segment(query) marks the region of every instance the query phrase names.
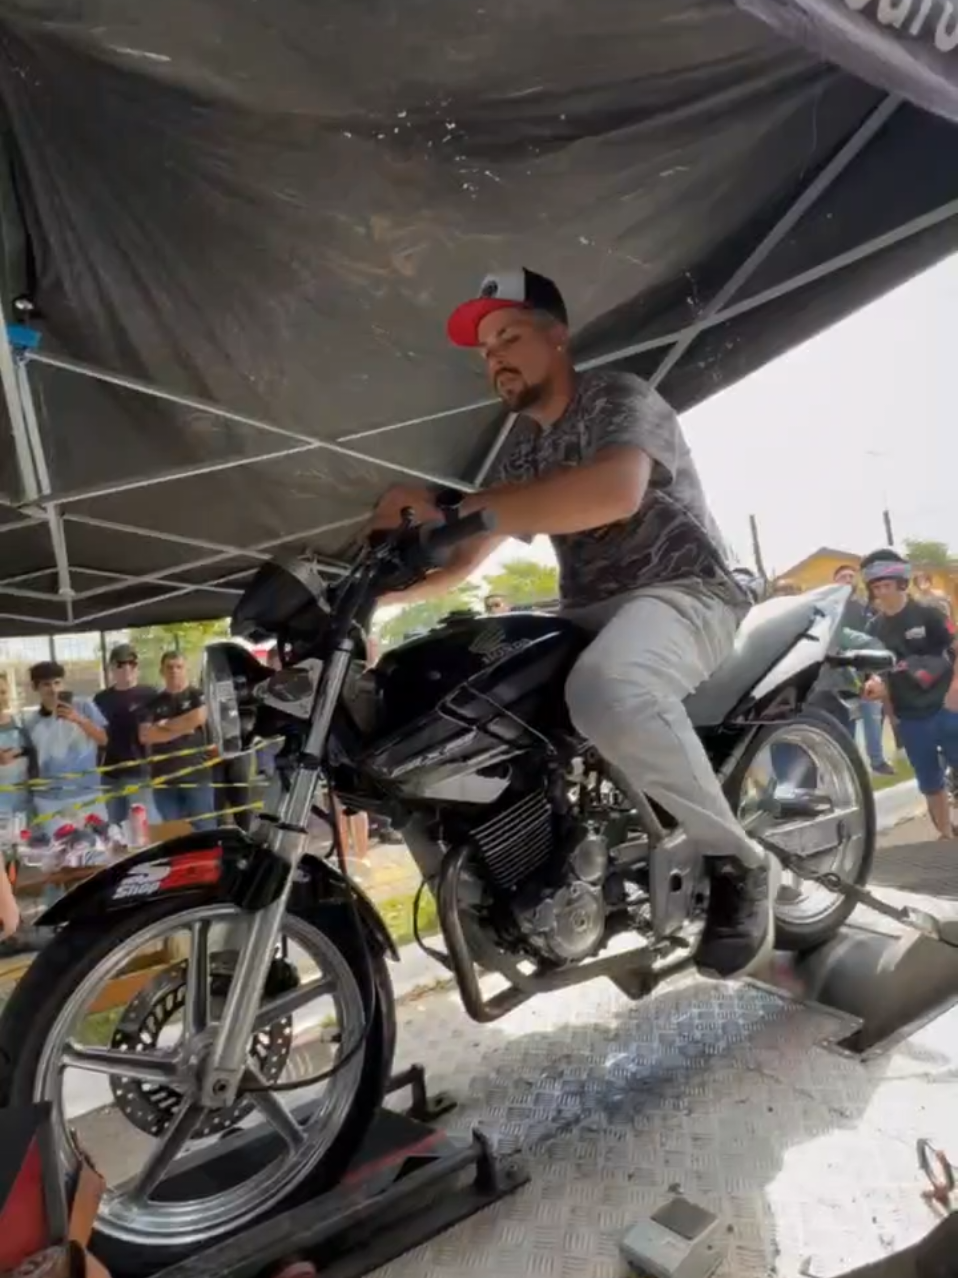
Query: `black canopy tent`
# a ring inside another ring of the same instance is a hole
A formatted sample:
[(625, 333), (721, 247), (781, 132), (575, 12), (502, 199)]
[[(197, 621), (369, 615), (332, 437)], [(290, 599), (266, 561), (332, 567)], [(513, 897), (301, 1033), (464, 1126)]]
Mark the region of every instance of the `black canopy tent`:
[[(261, 558), (310, 544), (335, 570), (377, 493), (401, 477), (479, 484), (505, 428), (476, 364), (445, 344), (445, 314), (491, 268), (525, 263), (558, 279), (572, 308), (581, 363), (622, 365), (652, 379), (680, 409), (692, 405), (951, 252), (958, 243), (958, 132), (951, 123), (823, 62), (728, 0), (536, 0), (496, 8), (450, 0), (180, 0), (148, 7), (130, 0), (1, 0), (0, 9), (2, 299), (13, 328), (0, 353), (9, 445), (0, 450), (0, 633), (103, 628), (224, 615)], [(894, 376), (894, 333), (875, 368)]]

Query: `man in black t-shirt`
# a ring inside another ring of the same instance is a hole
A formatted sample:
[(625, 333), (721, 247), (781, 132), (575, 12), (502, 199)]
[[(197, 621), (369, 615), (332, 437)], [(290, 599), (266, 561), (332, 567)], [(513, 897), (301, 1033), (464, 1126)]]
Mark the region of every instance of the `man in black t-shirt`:
[[(185, 660), (178, 652), (166, 652), (160, 661), (164, 687), (144, 709), (139, 735), (140, 743), (149, 748), (150, 770), (154, 783), (162, 782), (153, 790), (157, 807), (162, 821), (189, 821), (196, 831), (214, 829), (217, 823), (209, 817), (215, 806), (209, 767), (200, 766), (208, 761), (198, 750), (208, 746), (207, 712), (201, 691), (189, 684)], [(184, 756), (183, 751), (195, 752)]]
[[(139, 664), (137, 651), (131, 645), (123, 643), (114, 647), (108, 657), (112, 686), (97, 693), (93, 699), (107, 723), (107, 741), (102, 758), (103, 766), (116, 769), (105, 776), (106, 794), (140, 782), (145, 788), (148, 778), (145, 748), (140, 744), (138, 731), (141, 714), (146, 706), (156, 695), (156, 688), (138, 685)], [(152, 813), (153, 805), (149, 790), (144, 788), (138, 794), (107, 797), (107, 810), (111, 822), (121, 824), (128, 818), (131, 806), (138, 802), (147, 807), (148, 819)]]
[(866, 683), (864, 693), (869, 699), (882, 700), (897, 721), (900, 738), (928, 807), (929, 813), (941, 837), (952, 837), (950, 801), (945, 782), (945, 767), (958, 768), (958, 674), (956, 670), (956, 632), (954, 624), (937, 609), (913, 601), (907, 594), (910, 577), (909, 562), (892, 550), (881, 550), (865, 557), (860, 567), (876, 614), (867, 628), (897, 657), (897, 665), (883, 678), (874, 677)]

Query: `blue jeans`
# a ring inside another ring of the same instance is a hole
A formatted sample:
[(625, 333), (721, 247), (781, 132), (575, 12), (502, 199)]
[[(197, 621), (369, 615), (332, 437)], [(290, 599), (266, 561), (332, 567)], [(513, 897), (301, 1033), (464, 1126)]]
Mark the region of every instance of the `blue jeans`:
[(912, 719), (900, 718), (898, 724), (900, 739), (916, 777), (921, 793), (926, 796), (940, 793), (945, 787), (945, 766), (958, 770), (958, 713), (943, 708), (931, 716)]
[(769, 748), (770, 760), (777, 788), (781, 787), (797, 790), (815, 790), (817, 783), (817, 767), (806, 750), (790, 742), (773, 742)]
[(160, 818), (163, 822), (189, 821), (195, 831), (208, 831), (217, 828), (217, 819), (205, 816), (215, 809), (214, 791), (208, 783), (191, 786), (177, 786), (173, 785), (156, 788), (153, 793)]
[(884, 710), (880, 702), (860, 700), (856, 704), (862, 726), (866, 755), (872, 768), (879, 768), (886, 764), (883, 737)]

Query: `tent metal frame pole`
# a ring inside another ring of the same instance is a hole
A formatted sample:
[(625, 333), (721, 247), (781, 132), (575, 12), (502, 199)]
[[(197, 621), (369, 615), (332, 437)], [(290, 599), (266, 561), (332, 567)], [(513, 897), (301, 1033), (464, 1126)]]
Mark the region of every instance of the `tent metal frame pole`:
[[(150, 583), (174, 586), (190, 591), (212, 591), (232, 595), (241, 594), (243, 590), (210, 583), (188, 583), (168, 574), (127, 574), (73, 564), (73, 571), (80, 574), (110, 578), (109, 584), (74, 593), (74, 603), (122, 589), (126, 585)], [(255, 557), (258, 561), (268, 559), (269, 555), (258, 553), (289, 541), (306, 540), (337, 527), (355, 523), (354, 518), (325, 524), (258, 544), (254, 547), (219, 553), (177, 565), (171, 572), (182, 572), (204, 567), (235, 557)], [(44, 568), (0, 579), (0, 595), (29, 598), (52, 603), (60, 602), (59, 596), (51, 593), (16, 588), (16, 583), (47, 575), (55, 570), (55, 564)], [(322, 559), (319, 566), (327, 571), (339, 573), (346, 569), (346, 563), (330, 559)], [(230, 574), (230, 579), (247, 575), (255, 569), (251, 565)], [(155, 536), (151, 530), (137, 529), (138, 534), (151, 538)], [(1, 613), (4, 618), (18, 619), (16, 615)], [(44, 620), (45, 625), (56, 624)], [(221, 582), (228, 578), (217, 578)]]
[[(48, 591), (33, 590), (28, 588), (14, 586), (12, 587), (0, 587), (1, 594), (14, 598), (32, 599), (59, 605), (63, 602), (59, 594)], [(47, 575), (51, 572), (56, 573), (56, 564), (45, 570), (43, 575)]]
[[(93, 621), (98, 621), (105, 617), (121, 613), (125, 614), (130, 611), (182, 596), (186, 594), (201, 592), (206, 588), (202, 585), (181, 588), (153, 596), (147, 599), (116, 605), (110, 608), (79, 618), (76, 625), (86, 625)], [(245, 569), (235, 571), (214, 579), (212, 585), (218, 585), (245, 575), (251, 570)]]
[[(102, 577), (111, 579), (111, 584), (101, 588), (94, 588), (88, 592), (74, 592), (74, 602), (89, 597), (93, 593), (107, 593), (111, 590), (119, 589), (131, 580), (128, 574), (96, 569), (86, 569), (71, 563), (71, 573)], [(0, 594), (15, 598), (33, 599), (53, 603), (61, 603), (60, 594), (4, 584), (4, 579), (0, 579)], [(169, 574), (143, 574), (135, 580), (166, 586), (196, 588), (195, 583), (190, 583)], [(203, 586), (205, 590), (231, 595), (242, 594), (241, 589), (218, 586)], [(56, 565), (52, 566), (33, 575), (47, 575), (51, 572), (56, 572)]]
[(0, 379), (14, 437), (15, 451), (23, 491), (29, 505), (37, 505), (47, 523), (56, 566), (61, 602), (64, 606), (66, 625), (73, 626), (73, 595), (68, 550), (61, 516), (56, 504), (47, 500), (51, 485), (44, 447), (26, 366), (22, 354), (15, 355), (5, 327), (0, 339)]
[(35, 350), (24, 350), (21, 355), (24, 360), (84, 376), (188, 409), (242, 425), (292, 441), (297, 447), (296, 451), (306, 451), (300, 446), (305, 445), (330, 452), (349, 460), (376, 466), (418, 479), (425, 483), (446, 487), (455, 486), (458, 481), (449, 477), (423, 471), (370, 455), (331, 441), (322, 440), (219, 405), (214, 402), (168, 390), (145, 381), (67, 358)]
[[(83, 627), (87, 626), (92, 622), (120, 613), (126, 614), (131, 611), (199, 591), (204, 590), (202, 586), (186, 586), (158, 594), (145, 599), (117, 605), (78, 618), (76, 624)], [(244, 575), (243, 571), (235, 571), (214, 579), (211, 585), (219, 585), (234, 579), (239, 576)]]
[(518, 417), (518, 413), (510, 412), (506, 417), (491, 446), (480, 465), (473, 482), (477, 489), (481, 488), (499, 452), (512, 429)]
[[(507, 416), (470, 484), (367, 454), (347, 445), (375, 436), (496, 406), (494, 398), (339, 436), (334, 441), (322, 440), (203, 400), (61, 356), (12, 345), (6, 332), (0, 336), (0, 385), (8, 407), (23, 499), (0, 503), (20, 511), (22, 518), (0, 526), (1, 533), (43, 522), (48, 526), (55, 563), (52, 567), (0, 580), (0, 589), (55, 570), (59, 593), (10, 588), (8, 594), (66, 606), (66, 625), (72, 626), (202, 590), (236, 594), (222, 583), (251, 573), (253, 566), (209, 582), (183, 582), (182, 573), (234, 558), (262, 560), (264, 549), (358, 522), (360, 516), (251, 547), (239, 547), (62, 512), (62, 505), (319, 450), (429, 484), (452, 485), (472, 492), (485, 480), (516, 418)], [(53, 492), (27, 368), (33, 362), (87, 377), (279, 437), (288, 445), (265, 453), (205, 463), (113, 484), (101, 484), (58, 494)], [(889, 94), (870, 112), (691, 323), (674, 332), (576, 364), (580, 369), (603, 366), (652, 350), (666, 351), (650, 381), (659, 386), (704, 331), (814, 282), (958, 214), (958, 201), (953, 201), (810, 270), (732, 305), (732, 301), (758, 268), (884, 126), (902, 102)], [(195, 561), (144, 574), (126, 574), (90, 569), (111, 580), (87, 591), (75, 592), (72, 577), (79, 569), (70, 563), (65, 526), (67, 521), (215, 552)], [(74, 613), (74, 603), (142, 583), (171, 587), (170, 591), (78, 619)], [(2, 612), (3, 617), (49, 628), (58, 622)], [(345, 565), (329, 561), (325, 567), (339, 572)]]
[(39, 523), (44, 521), (40, 518), (31, 516), (21, 519), (14, 520), (8, 523), (0, 525), (0, 535), (30, 527), (34, 527)]
[(22, 359), (17, 359), (15, 372), (28, 440), (34, 460), (35, 473), (39, 486), (41, 503), (47, 517), (51, 542), (57, 571), (59, 594), (64, 603), (68, 624), (73, 625), (73, 589), (69, 556), (62, 515), (57, 505), (48, 499), (52, 488), (48, 465), (27, 366)]
[(902, 103), (902, 98), (890, 94), (885, 96), (794, 201), (727, 281), (712, 297), (693, 324), (689, 326), (659, 364), (650, 379), (650, 384), (656, 388), (687, 352), (703, 329), (705, 321), (722, 310), (791, 230), (886, 124)]
[(157, 473), (152, 476), (118, 482), (95, 484), (56, 493), (55, 498), (60, 507), (76, 502), (89, 500), (182, 480), (201, 477), (226, 470), (288, 458), (304, 452), (314, 451), (315, 444), (305, 444), (255, 455), (193, 465)]
[[(39, 569), (33, 569), (26, 572), (0, 578), (0, 593), (6, 593), (1, 589), (4, 585), (17, 583), (30, 580), (34, 578), (48, 576), (51, 572), (55, 572), (55, 565), (50, 565)], [(54, 595), (49, 595), (50, 599), (59, 598)]]
[[(74, 563), (72, 567), (74, 574), (86, 574), (110, 579), (111, 584), (103, 587), (95, 587), (90, 589), (102, 593), (107, 593), (112, 589), (121, 588), (131, 580), (128, 574), (100, 569), (84, 569)], [(173, 587), (185, 587), (196, 588), (195, 584), (177, 578), (174, 569), (172, 573), (143, 574), (137, 577), (136, 581)], [(221, 586), (204, 586), (203, 589), (231, 595), (242, 594), (241, 589)], [(74, 597), (76, 601), (91, 597), (91, 592), (78, 592)]]
[[(873, 255), (958, 216), (958, 200), (953, 200), (896, 228), (782, 282), (725, 308), (702, 322), (702, 332), (715, 327), (826, 278)], [(604, 366), (672, 345), (682, 339), (687, 332), (687, 328), (670, 334), (620, 348), (608, 354), (577, 363), (580, 371)]]
[(21, 484), (24, 505), (36, 503), (40, 491), (33, 454), (29, 440), (17, 373), (17, 360), (5, 329), (0, 336), (0, 381), (13, 435), (17, 465)]
[[(149, 537), (149, 539), (218, 552), (228, 555), (235, 555), (244, 553), (242, 548), (235, 545), (201, 538), (150, 529), (89, 515), (68, 514), (63, 517), (70, 523), (112, 532)], [(257, 552), (247, 552), (254, 558), (264, 560), (269, 558), (269, 554)]]
[(2, 611), (0, 615), (0, 620), (13, 621), (40, 628), (42, 634), (64, 627), (62, 620), (32, 616), (12, 612)]
[[(181, 573), (215, 565), (232, 558), (251, 558), (259, 562), (271, 558), (265, 552), (292, 541), (306, 541), (328, 531), (355, 523), (355, 518), (325, 523), (315, 527), (267, 540), (246, 548), (237, 548), (208, 555), (176, 565), (172, 571)], [(77, 601), (88, 599), (122, 587), (118, 580), (107, 587), (96, 587), (76, 594)], [(320, 567), (336, 572), (345, 571), (346, 564), (331, 559), (321, 560)], [(129, 584), (134, 585), (147, 580), (152, 574), (127, 575), (124, 580)], [(132, 534), (154, 539), (152, 530), (123, 526)], [(241, 571), (248, 573), (254, 572), (255, 565), (251, 565)], [(204, 587), (204, 583), (196, 583), (193, 589), (201, 591)], [(75, 517), (66, 515), (68, 521)], [(3, 583), (0, 579), (0, 594)]]
[[(840, 271), (958, 215), (957, 199), (780, 283), (707, 316), (703, 313), (694, 324), (587, 360), (576, 361), (579, 372), (601, 367), (657, 350), (666, 350), (685, 340), (692, 330), (698, 335)], [(160, 483), (164, 483), (313, 451), (323, 445), (315, 441), (298, 447), (163, 472), (151, 477), (143, 476), (114, 483), (52, 493), (51, 498), (61, 506), (82, 500), (113, 495)], [(486, 408), (492, 412), (500, 402), (491, 398), (427, 416), (340, 436), (336, 443), (366, 438)], [(14, 524), (0, 525), (0, 533), (38, 521), (36, 517)], [(73, 369), (79, 375), (90, 375), (85, 370)], [(10, 502), (11, 508), (22, 509), (22, 505)], [(463, 487), (462, 481), (456, 480), (456, 486)]]

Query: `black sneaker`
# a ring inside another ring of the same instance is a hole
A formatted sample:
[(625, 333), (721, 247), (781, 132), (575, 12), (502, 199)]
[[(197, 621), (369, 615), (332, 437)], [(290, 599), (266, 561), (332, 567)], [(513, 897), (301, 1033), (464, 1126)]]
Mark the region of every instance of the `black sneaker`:
[(746, 975), (764, 965), (772, 953), (774, 941), (774, 908), (781, 880), (781, 864), (770, 856), (765, 866), (749, 868), (736, 859), (721, 858), (713, 867), (707, 925), (695, 961), (703, 974), (724, 979)]
[(892, 776), (896, 775), (896, 770), (888, 761), (884, 761), (877, 765), (873, 765), (871, 770), (875, 775), (884, 776)]

